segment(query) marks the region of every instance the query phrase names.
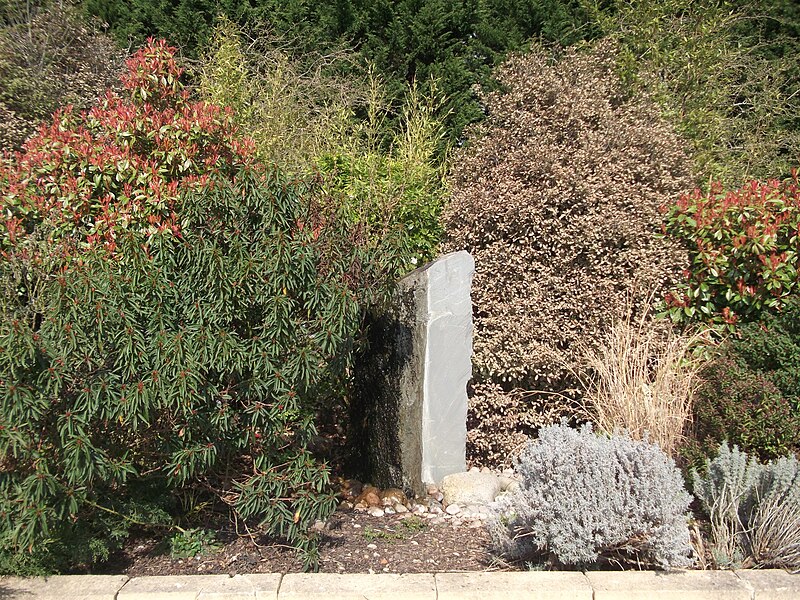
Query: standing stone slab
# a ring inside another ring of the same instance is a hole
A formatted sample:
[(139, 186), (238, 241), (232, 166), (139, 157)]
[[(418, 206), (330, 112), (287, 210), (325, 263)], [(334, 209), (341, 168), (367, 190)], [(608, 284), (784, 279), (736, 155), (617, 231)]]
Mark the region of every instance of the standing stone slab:
[(390, 310), (372, 320), (369, 329), (369, 349), (356, 360), (356, 390), (351, 417), (357, 429), (354, 456), (368, 480), (381, 487), (400, 487), (408, 493), (422, 494), (426, 483), (436, 483), (445, 475), (465, 470), (467, 383), (471, 376), (472, 332), (472, 306), (469, 294), (475, 262), (466, 251), (446, 255), (412, 272), (399, 282), (395, 301)]

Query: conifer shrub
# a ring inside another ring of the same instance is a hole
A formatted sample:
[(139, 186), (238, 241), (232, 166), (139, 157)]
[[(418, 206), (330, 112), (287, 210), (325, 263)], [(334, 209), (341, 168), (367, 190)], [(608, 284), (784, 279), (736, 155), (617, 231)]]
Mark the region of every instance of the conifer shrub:
[[(555, 394), (577, 386), (568, 366), (583, 364), (580, 340), (597, 340), (615, 319), (623, 318), (630, 300), (635, 319), (649, 311), (650, 292), (658, 289), (661, 295), (678, 282), (687, 263), (686, 252), (675, 241), (658, 239), (662, 222), (658, 207), (691, 187), (690, 163), (679, 140), (651, 103), (628, 99), (616, 75), (614, 49), (601, 43), (592, 51), (569, 50), (557, 61), (541, 50), (513, 58), (495, 72), (506, 93), (494, 92), (482, 96), (488, 115), (454, 165), (450, 182), (452, 197), (444, 217), (447, 249), (468, 249), (476, 260), (472, 297), (474, 305), (474, 376), (481, 390), (492, 390), (492, 397), (472, 398), (472, 406), (509, 403), (500, 396), (518, 391), (549, 391), (545, 400), (570, 412)], [(472, 444), (469, 451), (475, 462), (491, 461)], [(483, 428), (478, 435), (495, 436), (493, 429)]]
[(520, 487), (501, 500), (490, 527), (495, 549), (509, 558), (547, 563), (551, 565), (585, 567), (607, 560), (664, 568), (690, 565), (691, 548), (687, 520), (691, 497), (685, 490), (682, 476), (672, 460), (655, 445), (645, 441), (636, 441), (625, 435), (600, 436), (594, 433), (589, 423), (576, 430), (563, 424), (541, 427), (538, 440), (531, 442), (518, 459), (516, 467), (522, 478)]
[(793, 454), (762, 463), (736, 446), (730, 447), (724, 441), (718, 449), (716, 458), (706, 460), (702, 474), (695, 470), (692, 473), (694, 490), (710, 520), (713, 558), (717, 566), (724, 568), (756, 567), (796, 569), (800, 564), (800, 462)]
[[(212, 104), (192, 101), (183, 86), (173, 49), (153, 41), (130, 59), (122, 96), (109, 92), (99, 106), (87, 113), (63, 112), (26, 143), (24, 152), (5, 158), (0, 173), (2, 262), (0, 266), (0, 552), (11, 569), (36, 570), (17, 558), (27, 552), (51, 558), (59, 549), (71, 554), (71, 562), (101, 560), (110, 550), (100, 542), (124, 539), (130, 527), (172, 526), (177, 515), (176, 493), (209, 494), (241, 518), (301, 549), (308, 566), (315, 561), (315, 538), (308, 526), (333, 511), (336, 502), (328, 487), (328, 469), (309, 449), (323, 395), (346, 368), (359, 317), (359, 301), (367, 297), (382, 269), (365, 253), (360, 233), (317, 177), (289, 178), (276, 168), (253, 165), (251, 141), (239, 134), (229, 112)], [(381, 258), (391, 262), (392, 248), (377, 248)]]

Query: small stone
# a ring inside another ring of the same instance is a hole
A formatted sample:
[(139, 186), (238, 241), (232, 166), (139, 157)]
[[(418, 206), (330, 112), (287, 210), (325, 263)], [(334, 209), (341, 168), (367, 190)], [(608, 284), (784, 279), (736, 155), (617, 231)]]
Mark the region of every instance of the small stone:
[(492, 473), (469, 472), (467, 473), (455, 473), (444, 477), (440, 486), (447, 504), (456, 503), (465, 505), (474, 504), (487, 504), (495, 500), (502, 489), (500, 479)]
[(405, 513), (409, 512), (407, 507), (402, 504), (397, 503), (393, 507), (394, 511), (399, 514)]
[(474, 466), (469, 469), (469, 472), (473, 472), (475, 473), (480, 472), (480, 469), (476, 466)]
[(377, 545), (373, 543), (371, 543), (367, 545), (367, 548), (370, 549), (374, 550), (377, 549)]
[(353, 503), (346, 500), (343, 500), (339, 505), (339, 509), (342, 510), (350, 510), (354, 507)]
[(436, 492), (432, 497), (438, 502), (442, 502), (444, 498), (444, 495), (440, 492)]
[(402, 490), (395, 488), (389, 488), (380, 493), (380, 496), (384, 505), (389, 506), (397, 503), (402, 504), (407, 504), (408, 500)]
[(428, 495), (432, 495), (436, 494), (439, 490), (437, 486), (432, 484), (431, 484), (427, 486), (427, 491)]
[(429, 507), (429, 512), (435, 515), (439, 515), (443, 513), (444, 511), (441, 506), (437, 505), (436, 505)]
[(426, 513), (428, 510), (426, 506), (421, 504), (415, 504), (413, 507), (412, 511), (415, 513), (419, 514)]
[(361, 525), (356, 523), (352, 524), (353, 528), (361, 528)]
[(365, 485), (360, 495), (356, 499), (356, 505), (362, 504), (370, 507), (381, 506), (382, 503), (379, 490), (373, 486), (369, 485)]
[(411, 545), (419, 545), (419, 543), (415, 540), (411, 540)]
[(385, 558), (381, 558), (380, 563), (380, 564), (385, 565), (387, 565), (389, 561), (384, 557)]
[(376, 506), (369, 509), (368, 514), (374, 517), (383, 517), (385, 514), (384, 510)]
[(485, 473), (490, 473), (491, 471), (491, 469), (488, 469), (490, 468), (485, 466), (480, 469), (480, 472)]
[(377, 493), (373, 491), (370, 491), (363, 495), (362, 501), (366, 503), (369, 507), (378, 507), (382, 505), (382, 501)]
[(324, 522), (320, 520), (316, 520), (310, 528), (312, 531), (317, 532), (322, 532), (325, 528), (325, 522)]
[(461, 509), (459, 505), (457, 504), (452, 504), (448, 505), (446, 509), (445, 509), (448, 515), (456, 515), (460, 513)]
[(392, 507), (390, 506), (385, 506), (383, 510), (384, 510), (384, 513), (388, 515), (391, 514), (396, 514), (397, 511)]

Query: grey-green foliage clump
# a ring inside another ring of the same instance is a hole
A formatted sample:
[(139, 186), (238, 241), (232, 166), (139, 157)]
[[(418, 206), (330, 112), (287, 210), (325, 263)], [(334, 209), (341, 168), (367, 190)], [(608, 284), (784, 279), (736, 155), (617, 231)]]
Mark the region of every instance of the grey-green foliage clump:
[(783, 568), (795, 568), (800, 566), (800, 462), (793, 455), (762, 463), (735, 447), (731, 448), (723, 442), (715, 459), (707, 461), (704, 475), (693, 470), (694, 491), (710, 519), (712, 531), (712, 554), (717, 566), (731, 568), (755, 566)]
[(502, 499), (490, 526), (495, 549), (510, 559), (543, 559), (556, 565), (584, 566), (607, 560), (653, 565), (663, 568), (689, 565), (692, 552), (687, 524), (687, 512), (691, 497), (685, 490), (682, 476), (672, 460), (655, 445), (644, 441), (635, 441), (626, 435), (596, 436), (589, 424), (574, 430), (563, 423), (541, 428), (538, 441), (530, 443), (517, 462), (517, 469), (523, 478), (518, 490)]

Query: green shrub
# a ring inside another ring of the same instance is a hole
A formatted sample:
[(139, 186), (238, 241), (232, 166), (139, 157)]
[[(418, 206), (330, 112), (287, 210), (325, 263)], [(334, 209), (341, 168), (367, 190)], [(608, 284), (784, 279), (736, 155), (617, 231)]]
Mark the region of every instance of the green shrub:
[(733, 329), (737, 323), (759, 320), (765, 312), (780, 308), (786, 299), (797, 290), (797, 233), (800, 226), (800, 190), (795, 172), (792, 179), (781, 182), (774, 180), (764, 182), (752, 181), (741, 189), (724, 193), (721, 184), (714, 184), (707, 195), (699, 190), (681, 197), (678, 202), (665, 207), (665, 232), (687, 246), (692, 261), (684, 283), (666, 296), (667, 311), (676, 322), (701, 321)]
[[(0, 174), (3, 215), (0, 293), (0, 546), (17, 553), (70, 544), (85, 532), (101, 531), (101, 518), (109, 515), (125, 525), (148, 526), (154, 521), (132, 504), (146, 489), (159, 505), (173, 492), (195, 487), (211, 491), (239, 517), (259, 524), (264, 533), (285, 538), (303, 551), (307, 565), (315, 563), (315, 536), (308, 526), (332, 512), (336, 501), (328, 486), (328, 469), (308, 449), (323, 396), (346, 368), (359, 317), (359, 298), (367, 297), (382, 268), (363, 253), (363, 239), (318, 178), (287, 178), (278, 169), (251, 167), (252, 142), (238, 134), (228, 112), (211, 104), (190, 102), (171, 48), (152, 42), (129, 61), (125, 98), (110, 93), (99, 107), (86, 114), (62, 113), (26, 145), (26, 152), (6, 161)], [(379, 247), (377, 256), (391, 263), (392, 249)]]
[[(437, 114), (438, 99), (421, 95), (415, 84), (407, 86), (399, 121), (389, 119), (393, 109), (386, 97), (386, 88), (375, 76), (362, 76), (352, 72), (355, 56), (343, 52), (332, 56), (314, 54), (302, 60), (274, 47), (274, 41), (264, 35), (252, 40), (230, 22), (221, 19), (212, 46), (200, 72), (200, 91), (207, 99), (235, 107), (234, 121), (254, 138), (256, 154), (260, 160), (277, 163), (291, 172), (301, 172), (315, 166), (324, 173), (327, 189), (343, 203), (352, 222), (362, 229), (367, 244), (383, 239), (389, 231), (395, 236), (399, 252), (397, 274), (413, 269), (435, 257), (442, 234), (440, 216), (444, 202), (443, 168), (436, 155), (443, 133)], [(331, 75), (329, 62), (342, 68), (351, 67), (348, 75)]]
[(694, 408), (693, 440), (685, 450), (691, 462), (711, 456), (722, 441), (726, 440), (763, 460), (779, 457), (800, 450), (800, 325), (800, 303), (792, 298), (780, 313), (766, 316), (763, 323), (744, 324), (720, 346), (718, 354), (701, 373), (702, 383), (697, 390)]

